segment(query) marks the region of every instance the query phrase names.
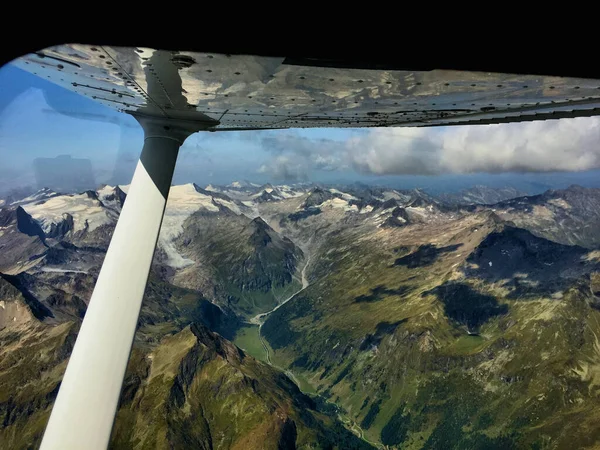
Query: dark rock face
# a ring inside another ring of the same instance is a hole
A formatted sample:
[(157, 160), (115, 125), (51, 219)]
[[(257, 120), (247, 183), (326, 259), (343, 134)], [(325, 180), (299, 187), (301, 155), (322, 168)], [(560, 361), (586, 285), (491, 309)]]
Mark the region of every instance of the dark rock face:
[(272, 240), (270, 233), (274, 231), (266, 223), (262, 218), (258, 217), (250, 222), (251, 233), (250, 240), (251, 244), (257, 247), (266, 247)]
[(116, 186), (115, 189), (115, 194), (117, 198), (121, 205), (121, 207), (124, 206), (127, 194), (118, 186)]
[(410, 204), (411, 207), (426, 207), (431, 205), (431, 203), (425, 199), (421, 197), (418, 197), (414, 199)]
[(47, 248), (43, 231), (37, 223), (24, 209), (19, 206), (15, 208), (6, 208), (0, 209), (0, 227), (4, 228), (4, 232), (0, 236), (0, 271), (5, 272), (12, 271), (31, 260), (41, 256), (46, 252)]
[(388, 209), (397, 207), (399, 204), (397, 200), (395, 199), (389, 199), (381, 204), (380, 207), (382, 209)]
[(411, 219), (408, 213), (405, 208), (400, 207), (396, 207), (393, 211), (391, 216), (382, 224), (382, 227), (388, 228), (399, 227), (403, 227), (408, 225), (412, 223)]
[(54, 317), (53, 312), (37, 299), (29, 290), (27, 286), (29, 277), (25, 275), (19, 275), (15, 276), (0, 274), (0, 285), (7, 283), (19, 292), (22, 296), (35, 318), (41, 321), (49, 317)]
[(33, 219), (30, 215), (26, 213), (24, 209), (19, 206), (16, 210), (17, 225), (17, 229), (21, 232), (30, 236), (38, 236), (42, 240), (44, 240), (44, 234), (40, 226)]
[(249, 233), (248, 242), (254, 249), (239, 266), (231, 267), (232, 281), (238, 285), (242, 290), (256, 290), (267, 292), (276, 287), (280, 287), (292, 281), (292, 276), (296, 270), (297, 260), (302, 256), (302, 252), (288, 239), (279, 235), (261, 218), (256, 218), (249, 225), (247, 229)]
[(63, 220), (58, 224), (52, 222), (50, 230), (47, 234), (47, 237), (52, 238), (59, 238), (64, 236), (70, 232), (74, 229), (74, 225), (73, 216), (67, 213), (63, 213)]
[(196, 184), (194, 183), (193, 185), (195, 190), (199, 193), (205, 195), (212, 197), (217, 198), (228, 201), (233, 201), (230, 197), (223, 193), (212, 191), (208, 191), (202, 188)]
[(331, 199), (335, 197), (335, 195), (328, 191), (320, 188), (315, 188), (309, 195), (305, 201), (303, 206), (306, 208), (314, 207), (319, 205), (326, 201)]
[(264, 190), (260, 196), (256, 198), (256, 201), (260, 203), (275, 201), (280, 200), (271, 193)]
[(307, 209), (290, 214), (287, 217), (288, 220), (292, 222), (297, 222), (303, 219), (321, 214), (321, 209), (316, 207), (309, 207)]
[(35, 220), (20, 206), (13, 209), (7, 208), (0, 209), (0, 227), (7, 227), (14, 225), (18, 231), (28, 236), (36, 236), (43, 240), (44, 240), (44, 232)]
[(45, 299), (45, 303), (52, 309), (56, 308), (66, 312), (76, 317), (83, 318), (87, 308), (85, 301), (77, 295), (68, 295), (63, 291), (59, 291), (52, 294)]
[(86, 194), (88, 198), (95, 200), (99, 200), (97, 192), (93, 190), (86, 190), (84, 193)]
[(113, 194), (109, 195), (105, 197), (105, 200), (110, 201), (116, 201), (118, 205), (122, 208), (125, 202), (127, 194), (118, 186), (116, 186), (113, 191)]
[[(494, 207), (499, 213), (509, 215), (519, 227), (524, 228), (541, 237), (564, 244), (578, 245), (587, 248), (600, 248), (600, 189), (588, 188), (574, 185), (564, 190), (550, 190), (539, 195), (516, 198), (498, 203)], [(540, 214), (535, 210), (540, 208), (546, 213)]]

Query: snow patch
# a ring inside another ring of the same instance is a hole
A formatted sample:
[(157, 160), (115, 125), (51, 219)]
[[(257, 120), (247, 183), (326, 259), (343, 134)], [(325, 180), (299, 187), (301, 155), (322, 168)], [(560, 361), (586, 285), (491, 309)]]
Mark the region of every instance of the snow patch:
[(377, 214), (373, 216), (373, 219), (379, 219), (383, 217), (381, 216), (387, 216), (392, 213), (395, 208), (394, 206), (393, 208), (389, 208), (384, 210)]
[(59, 273), (76, 273), (87, 274), (88, 272), (80, 270), (73, 270), (61, 268), (47, 267), (43, 267), (39, 270), (42, 272)]
[(23, 199), (12, 202), (11, 205), (17, 205), (21, 204), (37, 202), (43, 200), (56, 196), (60, 195), (52, 190), (48, 188), (43, 188), (35, 193)]
[(341, 195), (343, 199), (348, 200), (358, 200), (358, 198), (350, 194), (346, 193), (345, 193), (334, 188), (329, 189), (329, 190), (331, 193)]
[(22, 204), (23, 209), (35, 219), (40, 225), (44, 232), (49, 232), (51, 228), (52, 224), (60, 224), (64, 219), (63, 213), (67, 213), (73, 216), (74, 228), (75, 232), (87, 229), (91, 231), (101, 226), (114, 223), (117, 219), (116, 214), (102, 206), (99, 200), (94, 199), (84, 193), (73, 195), (61, 195), (53, 197), (41, 203)]
[(561, 208), (566, 209), (570, 209), (572, 208), (570, 204), (566, 201), (565, 200), (560, 198), (555, 198), (557, 199), (552, 199), (548, 200), (548, 203)]
[(226, 207), (235, 213), (235, 214), (240, 215), (242, 214), (240, 208), (234, 202), (219, 198), (215, 197), (214, 202)]
[(172, 186), (170, 190), (165, 212), (158, 240), (159, 244), (164, 251), (167, 257), (167, 263), (174, 268), (182, 268), (193, 264), (193, 261), (183, 257), (177, 252), (174, 242), (183, 232), (183, 224), (187, 218), (196, 212), (202, 209), (212, 212), (218, 212), (220, 208), (213, 203), (213, 197), (197, 192), (193, 184), (189, 183), (184, 185)]
[(281, 197), (286, 198), (292, 198), (301, 196), (305, 193), (302, 191), (298, 191), (287, 185), (276, 186), (277, 192)]
[(402, 194), (394, 190), (389, 190), (391, 191), (384, 191), (382, 194), (384, 202), (391, 199), (400, 200), (404, 202), (405, 202), (410, 200), (410, 197)]
[(326, 207), (335, 208), (340, 208), (345, 210), (343, 211), (349, 211), (358, 212), (358, 208), (357, 205), (349, 205), (348, 201), (336, 197), (332, 199), (327, 200), (318, 206), (322, 208)]
[(115, 187), (113, 186), (107, 185), (97, 191), (98, 196), (101, 201), (110, 196), (115, 194), (114, 193)]
[[(425, 217), (428, 215), (428, 211), (426, 208), (422, 207), (414, 207), (410, 206), (405, 208), (406, 210), (421, 216), (424, 217)], [(431, 211), (431, 210), (429, 211), (430, 213)]]

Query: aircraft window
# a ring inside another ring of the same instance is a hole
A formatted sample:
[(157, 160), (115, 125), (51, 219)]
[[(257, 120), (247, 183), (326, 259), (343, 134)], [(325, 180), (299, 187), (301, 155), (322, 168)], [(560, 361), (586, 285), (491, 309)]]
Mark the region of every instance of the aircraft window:
[[(600, 118), (585, 117), (534, 122), (430, 128), (324, 128), (194, 133), (181, 147), (149, 276), (110, 443), (113, 448), (155, 447), (160, 448), (591, 448), (600, 444), (597, 389), (600, 365)], [(125, 204), (144, 141), (143, 129), (134, 118), (10, 65), (0, 68), (0, 436), (3, 449), (38, 448), (72, 349), (116, 225)], [(283, 108), (261, 107), (255, 121), (276, 113), (302, 127), (307, 122)], [(331, 124), (337, 110), (315, 117), (310, 126)], [(484, 114), (502, 106), (485, 99), (476, 104)], [(184, 71), (196, 60), (184, 55), (174, 61)], [(336, 98), (326, 102), (355, 107), (357, 102)], [(354, 88), (369, 84), (367, 77), (352, 77)], [(299, 95), (289, 100), (309, 105), (314, 103)], [(237, 120), (247, 123), (247, 110), (240, 109)], [(382, 114), (372, 110), (364, 116), (374, 120)], [(227, 114), (216, 104), (205, 109)], [(123, 266), (118, 269), (131, 274), (136, 268)], [(406, 110), (399, 117), (421, 114)]]

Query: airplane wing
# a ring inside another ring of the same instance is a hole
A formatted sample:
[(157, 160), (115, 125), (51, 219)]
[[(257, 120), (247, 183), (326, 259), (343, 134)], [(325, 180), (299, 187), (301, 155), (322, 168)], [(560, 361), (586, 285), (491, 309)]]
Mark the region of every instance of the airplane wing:
[(19, 58), (12, 63), (18, 67), (117, 110), (142, 115), (205, 123), (210, 131), (323, 127), (375, 127), (406, 126), (411, 127), (501, 123), (599, 115), (600, 111), (600, 81), (592, 79), (443, 70), (417, 71), (351, 68), (309, 59), (169, 51), (146, 48), (95, 46), (74, 44), (56, 46)]

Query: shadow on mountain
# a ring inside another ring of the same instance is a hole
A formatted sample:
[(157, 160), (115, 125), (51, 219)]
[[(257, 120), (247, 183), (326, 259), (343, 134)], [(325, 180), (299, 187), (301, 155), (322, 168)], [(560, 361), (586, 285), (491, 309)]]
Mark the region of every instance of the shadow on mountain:
[(377, 324), (375, 332), (372, 334), (367, 334), (361, 344), (359, 349), (363, 351), (375, 346), (378, 346), (382, 340), (385, 336), (391, 334), (402, 324), (407, 321), (407, 319), (403, 319), (392, 323), (388, 322), (381, 322)]
[(440, 255), (454, 251), (464, 244), (456, 244), (438, 248), (430, 243), (425, 245), (422, 245), (414, 252), (395, 260), (394, 266), (405, 266), (409, 268), (414, 268), (421, 267), (433, 264), (438, 259)]
[(390, 289), (382, 285), (376, 287), (371, 289), (371, 293), (367, 295), (361, 295), (355, 298), (354, 301), (356, 303), (369, 303), (379, 301), (384, 299), (385, 297), (394, 295), (401, 296), (407, 293), (411, 289), (406, 286), (401, 286), (396, 289)]
[(12, 275), (0, 274), (0, 278), (4, 280), (10, 284), (20, 292), (35, 318), (42, 321), (46, 318), (51, 318), (55, 316), (52, 311), (43, 304), (26, 288), (21, 276), (17, 275)]
[[(287, 219), (292, 222), (297, 222), (300, 220), (308, 218), (308, 217), (317, 215), (321, 214), (322, 210), (316, 207), (309, 207), (309, 208), (287, 215)], [(280, 221), (285, 223), (285, 220)]]
[(471, 286), (463, 283), (446, 282), (442, 285), (424, 293), (423, 295), (435, 295), (443, 303), (446, 316), (451, 319), (459, 323), (467, 326), (469, 330), (475, 330), (494, 316), (502, 315), (508, 313), (508, 306), (503, 304), (498, 304), (495, 297), (475, 291)]
[(466, 260), (473, 265), (465, 270), (465, 275), (478, 278), (490, 282), (508, 281), (505, 286), (514, 289), (506, 298), (519, 298), (528, 296), (549, 294), (566, 288), (572, 284), (574, 280), (599, 267), (598, 263), (586, 262), (583, 258), (588, 251), (582, 247), (559, 244), (552, 241), (537, 237), (526, 230), (505, 225), (503, 229), (489, 234)]

